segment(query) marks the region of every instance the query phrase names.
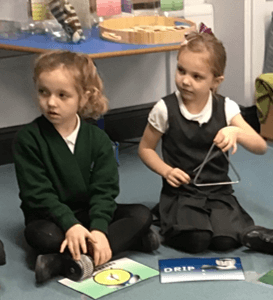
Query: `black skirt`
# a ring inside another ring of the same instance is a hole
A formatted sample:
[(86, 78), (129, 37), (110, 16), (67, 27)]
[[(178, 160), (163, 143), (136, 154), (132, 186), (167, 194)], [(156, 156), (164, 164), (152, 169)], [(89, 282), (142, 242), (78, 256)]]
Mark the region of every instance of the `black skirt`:
[(172, 189), (168, 191), (163, 188), (160, 198), (159, 210), (160, 216), (161, 234), (166, 237), (170, 237), (175, 235), (182, 231), (191, 230), (208, 230), (213, 233), (213, 237), (220, 236), (226, 236), (231, 237), (238, 241), (240, 232), (247, 227), (254, 225), (254, 221), (238, 202), (235, 196), (229, 193), (220, 193), (198, 194), (198, 195), (186, 193), (178, 189)]

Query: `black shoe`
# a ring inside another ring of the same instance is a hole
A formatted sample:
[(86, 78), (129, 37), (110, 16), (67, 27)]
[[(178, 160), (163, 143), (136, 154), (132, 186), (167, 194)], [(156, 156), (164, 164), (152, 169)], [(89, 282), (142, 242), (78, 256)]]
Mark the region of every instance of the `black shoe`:
[(268, 229), (260, 226), (252, 226), (250, 227), (245, 229), (241, 234), (241, 243), (245, 246), (253, 250), (269, 254), (273, 254), (273, 231), (272, 229)]
[(153, 218), (152, 225), (159, 227), (160, 227), (160, 216), (159, 207), (159, 203), (157, 204), (151, 209), (151, 214), (152, 212)]
[(0, 241), (0, 265), (2, 265), (6, 264), (6, 258), (4, 250), (4, 246), (1, 240)]
[(142, 237), (141, 242), (141, 250), (144, 252), (151, 252), (158, 249), (160, 245), (160, 239), (158, 235), (154, 230), (150, 228), (146, 234)]
[(56, 253), (52, 254), (39, 255), (37, 258), (35, 268), (35, 274), (36, 282), (37, 284), (41, 284), (59, 275), (62, 275), (63, 271), (63, 259), (62, 254)]
[(159, 207), (159, 203), (157, 203), (151, 210), (151, 212), (155, 217), (159, 219), (160, 217)]
[(83, 280), (92, 276), (95, 267), (93, 259), (90, 256), (81, 254), (81, 260), (76, 261), (72, 258), (70, 254), (64, 254), (56, 253), (54, 254), (39, 255), (36, 261), (35, 271), (36, 283), (41, 284), (55, 277), (60, 275), (64, 277), (68, 278), (74, 281), (78, 281)]

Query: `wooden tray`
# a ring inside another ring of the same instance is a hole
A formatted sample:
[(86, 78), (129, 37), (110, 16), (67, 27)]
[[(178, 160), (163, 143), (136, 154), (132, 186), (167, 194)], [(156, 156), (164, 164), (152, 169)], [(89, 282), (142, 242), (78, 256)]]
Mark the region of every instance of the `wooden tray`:
[(180, 18), (160, 16), (132, 16), (134, 17), (116, 18), (105, 20), (99, 24), (100, 32), (101, 37), (107, 40), (120, 43), (141, 44), (162, 44), (179, 43), (183, 40), (185, 33), (188, 33), (192, 31), (196, 31), (196, 25), (194, 22)]

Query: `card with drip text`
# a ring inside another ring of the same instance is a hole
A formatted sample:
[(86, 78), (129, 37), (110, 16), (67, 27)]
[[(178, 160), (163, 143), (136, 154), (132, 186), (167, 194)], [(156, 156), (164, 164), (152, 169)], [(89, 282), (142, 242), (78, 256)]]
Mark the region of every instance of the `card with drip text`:
[(159, 260), (159, 267), (161, 283), (181, 282), (186, 281), (197, 281), (220, 280), (245, 280), (244, 272), (243, 272), (241, 261), (240, 257), (225, 258), (215, 257), (217, 258), (185, 258), (169, 259)]

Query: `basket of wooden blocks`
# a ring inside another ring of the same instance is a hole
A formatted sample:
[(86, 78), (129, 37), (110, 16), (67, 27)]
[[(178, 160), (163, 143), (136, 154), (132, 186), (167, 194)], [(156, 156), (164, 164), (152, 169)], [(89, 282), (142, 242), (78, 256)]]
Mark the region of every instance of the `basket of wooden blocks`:
[(184, 35), (192, 31), (196, 31), (196, 24), (193, 22), (182, 18), (159, 16), (131, 16), (133, 17), (114, 18), (105, 20), (99, 24), (100, 36), (104, 39), (115, 42), (133, 44), (165, 44), (180, 43), (184, 40)]

